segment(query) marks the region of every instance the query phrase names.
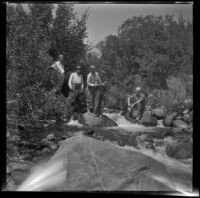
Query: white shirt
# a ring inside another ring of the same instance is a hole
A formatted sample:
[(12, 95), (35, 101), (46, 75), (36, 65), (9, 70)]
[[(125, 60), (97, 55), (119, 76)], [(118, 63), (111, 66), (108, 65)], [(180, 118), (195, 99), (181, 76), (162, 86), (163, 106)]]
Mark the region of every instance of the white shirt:
[(71, 90), (73, 86), (72, 84), (78, 83), (82, 84), (82, 88), (83, 86), (83, 78), (81, 74), (79, 75), (78, 76), (77, 72), (73, 72), (75, 73), (71, 73), (68, 83), (68, 84)]
[(64, 68), (63, 64), (60, 63), (60, 61), (56, 61), (51, 67), (55, 68), (56, 70), (63, 74), (64, 72)]

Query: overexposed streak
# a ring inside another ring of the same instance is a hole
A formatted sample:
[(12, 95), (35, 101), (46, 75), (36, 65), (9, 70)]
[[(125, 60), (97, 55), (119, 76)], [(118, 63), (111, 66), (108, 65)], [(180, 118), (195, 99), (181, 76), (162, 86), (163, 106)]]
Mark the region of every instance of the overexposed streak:
[(24, 182), (17, 190), (18, 191), (34, 191), (43, 190), (52, 186), (55, 187), (62, 183), (65, 179), (66, 175), (66, 169), (65, 171), (63, 160), (56, 160), (58, 161), (50, 162), (36, 169)]

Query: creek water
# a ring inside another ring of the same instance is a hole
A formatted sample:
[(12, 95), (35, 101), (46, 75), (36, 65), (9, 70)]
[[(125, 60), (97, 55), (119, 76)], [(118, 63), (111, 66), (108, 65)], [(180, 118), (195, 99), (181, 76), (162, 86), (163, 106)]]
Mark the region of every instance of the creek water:
[[(167, 156), (165, 150), (165, 146), (158, 146), (154, 151), (145, 148), (141, 145), (138, 149), (128, 146), (123, 147), (123, 149), (127, 149), (136, 151), (142, 153), (151, 157), (158, 161), (166, 166), (168, 171), (173, 175), (174, 175), (173, 182), (175, 185), (172, 187), (171, 185), (172, 181), (170, 181), (165, 178), (161, 178), (155, 175), (151, 176), (154, 179), (168, 186), (173, 188), (177, 192), (181, 193), (181, 195), (192, 196), (195, 194), (191, 192), (192, 186), (192, 159), (181, 160), (173, 159)], [(66, 178), (63, 176), (62, 167), (62, 163), (58, 161), (53, 164), (48, 164), (39, 165), (36, 169), (17, 190), (20, 191), (39, 191), (45, 189), (46, 186), (53, 186), (63, 182)], [(118, 113), (105, 113), (105, 115), (116, 122), (118, 126), (112, 128), (119, 128), (120, 130), (129, 131), (144, 129), (144, 126), (138, 124), (134, 124), (130, 122)], [(72, 120), (64, 125), (66, 126), (72, 126), (80, 127), (84, 126), (77, 121)], [(165, 138), (165, 139), (161, 141), (174, 141), (169, 138)], [(158, 127), (164, 127), (161, 122), (158, 123)], [(41, 172), (43, 173), (41, 176)]]

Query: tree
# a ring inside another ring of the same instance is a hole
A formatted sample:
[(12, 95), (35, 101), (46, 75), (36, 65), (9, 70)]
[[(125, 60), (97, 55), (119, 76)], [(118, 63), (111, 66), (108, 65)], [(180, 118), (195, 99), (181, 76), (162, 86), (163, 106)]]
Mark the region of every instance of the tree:
[(133, 17), (125, 21), (118, 29), (118, 35), (116, 36), (111, 35), (106, 37), (105, 41), (101, 42), (97, 45), (101, 51), (101, 68), (107, 70), (106, 74), (113, 84), (120, 86), (128, 90), (133, 88), (128, 86), (132, 84), (132, 80), (136, 74), (146, 76), (146, 81), (149, 87), (158, 89), (163, 88), (167, 88), (166, 79), (171, 75), (175, 75), (181, 72), (192, 72), (192, 26), (190, 23), (186, 23), (183, 18), (180, 18), (178, 22), (174, 20), (173, 16), (166, 15), (158, 17), (149, 15), (145, 16)]
[(59, 4), (57, 9), (56, 12), (56, 16), (54, 20), (52, 31), (51, 48), (50, 50), (52, 55), (53, 53), (55, 58), (57, 58), (58, 54), (63, 54), (64, 56), (64, 63), (66, 72), (72, 71), (77, 63), (85, 56), (86, 49), (86, 45), (84, 43), (84, 39), (86, 36), (86, 24), (88, 15), (87, 10), (79, 19), (74, 11), (73, 5)]

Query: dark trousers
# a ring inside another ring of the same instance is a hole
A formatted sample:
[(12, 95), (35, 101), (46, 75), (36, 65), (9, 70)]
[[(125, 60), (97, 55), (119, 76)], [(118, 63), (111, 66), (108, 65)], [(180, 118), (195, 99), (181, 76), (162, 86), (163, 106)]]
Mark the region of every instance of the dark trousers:
[(91, 111), (94, 111), (95, 102), (96, 88), (94, 87), (88, 86), (88, 90), (89, 98), (88, 107), (93, 110)]
[(143, 102), (139, 102), (141, 103), (136, 104), (136, 106), (131, 108), (131, 112), (129, 112), (129, 115), (132, 117), (136, 117), (133, 115), (135, 110), (137, 110), (137, 117), (142, 118), (143, 114), (145, 110), (145, 105), (147, 105)]
[(94, 108), (94, 113), (99, 116), (100, 115), (102, 114), (102, 110), (103, 110), (102, 106), (103, 106), (104, 93), (102, 89), (103, 88), (97, 88), (95, 92)]

